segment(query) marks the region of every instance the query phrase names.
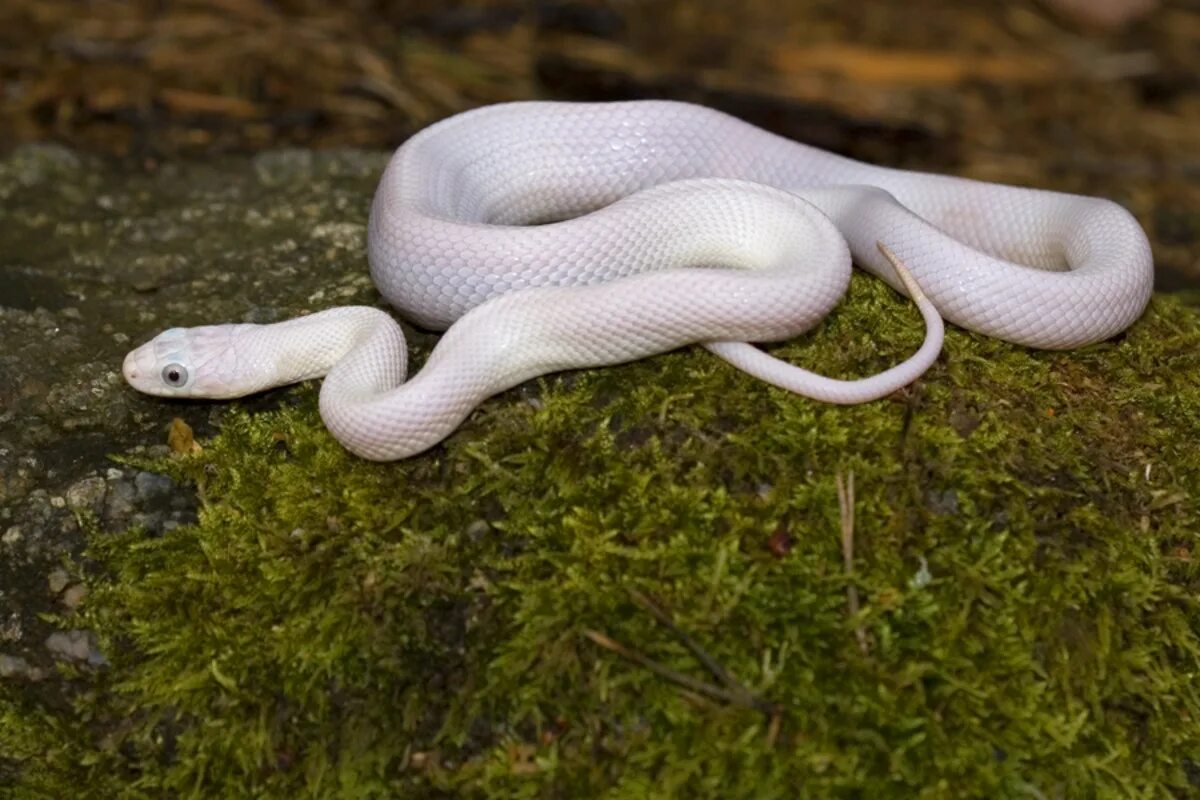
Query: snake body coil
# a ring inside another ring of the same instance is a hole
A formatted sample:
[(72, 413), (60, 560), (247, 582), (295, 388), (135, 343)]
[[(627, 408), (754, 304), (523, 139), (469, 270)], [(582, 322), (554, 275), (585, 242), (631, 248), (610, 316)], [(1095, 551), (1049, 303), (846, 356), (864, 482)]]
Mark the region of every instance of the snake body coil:
[[(419, 326), (447, 330), (418, 376), (406, 382), (405, 341), (398, 325), (380, 310), (360, 307), (334, 309), (271, 325), (223, 325), (169, 330), (127, 355), (123, 374), (139, 390), (163, 396), (231, 397), (327, 374), (319, 403), (324, 421), (339, 440), (362, 457), (383, 460), (413, 456), (445, 438), (484, 398), (548, 371), (625, 362), (698, 341), (737, 367), (784, 388), (819, 399), (852, 404), (883, 396), (914, 379), (935, 360), (942, 341), (940, 315), (961, 327), (1036, 348), (1074, 348), (1109, 338), (1137, 320), (1152, 293), (1153, 263), (1145, 233), (1123, 208), (1107, 200), (875, 167), (784, 139), (712, 110), (679, 102), (642, 101), (610, 104), (516, 103), (488, 107), (454, 116), (414, 136), (396, 152), (381, 180), (369, 219), (371, 275), (386, 300)], [(849, 279), (851, 260), (917, 300), (927, 322), (927, 341), (911, 359), (879, 375), (856, 381), (835, 381), (780, 362), (745, 343), (791, 338), (817, 324), (842, 297)]]

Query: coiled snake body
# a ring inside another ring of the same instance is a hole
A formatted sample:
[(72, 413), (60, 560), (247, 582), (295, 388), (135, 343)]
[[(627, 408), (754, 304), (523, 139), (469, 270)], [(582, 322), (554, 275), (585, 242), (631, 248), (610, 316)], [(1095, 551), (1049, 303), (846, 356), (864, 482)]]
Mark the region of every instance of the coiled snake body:
[[(736, 366), (773, 384), (825, 401), (851, 403), (876, 399), (915, 379), (935, 360), (941, 345), (941, 316), (964, 328), (1034, 348), (1073, 348), (1110, 338), (1138, 318), (1150, 297), (1153, 275), (1150, 247), (1138, 223), (1122, 207), (1105, 200), (872, 166), (787, 140), (710, 109), (677, 102), (641, 101), (601, 104), (529, 102), (491, 106), (457, 115), (418, 133), (396, 152), (382, 178), (371, 209), (368, 244), (372, 278), (385, 298), (413, 323), (446, 331), (420, 373), (406, 381), (406, 345), (399, 326), (381, 310), (365, 307), (337, 308), (270, 325), (220, 325), (167, 330), (126, 356), (123, 371), (131, 386), (161, 396), (232, 397), (327, 374), (319, 403), (325, 424), (350, 450), (368, 459), (389, 460), (416, 454), (444, 439), (484, 398), (543, 373), (623, 362), (698, 342)], [(917, 300), (927, 323), (927, 340), (914, 357), (883, 373), (856, 381), (837, 381), (785, 364), (744, 343), (792, 338), (817, 324), (841, 298), (849, 279), (851, 260)]]

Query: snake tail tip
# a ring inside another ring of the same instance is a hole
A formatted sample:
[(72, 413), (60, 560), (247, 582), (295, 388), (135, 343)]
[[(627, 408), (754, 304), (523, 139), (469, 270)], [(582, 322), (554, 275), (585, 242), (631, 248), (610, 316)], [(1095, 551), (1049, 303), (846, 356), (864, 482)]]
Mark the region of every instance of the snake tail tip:
[(915, 303), (921, 303), (927, 299), (924, 293), (916, 279), (898, 256), (885, 244), (881, 241), (877, 241), (876, 245), (879, 250), (890, 263), (903, 284), (911, 299)]

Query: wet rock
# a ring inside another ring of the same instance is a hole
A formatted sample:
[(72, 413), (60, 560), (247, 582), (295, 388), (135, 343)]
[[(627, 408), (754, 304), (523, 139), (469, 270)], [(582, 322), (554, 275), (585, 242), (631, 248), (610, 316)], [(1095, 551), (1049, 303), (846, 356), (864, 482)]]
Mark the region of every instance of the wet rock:
[(94, 476), (83, 479), (72, 485), (66, 492), (66, 498), (67, 506), (74, 510), (84, 510), (96, 513), (100, 512), (107, 490), (107, 484), (104, 478)]
[(65, 305), (67, 297), (61, 282), (49, 276), (43, 275), (32, 268), (25, 266), (0, 265), (0, 285), (4, 286), (4, 296), (1, 304), (10, 308), (33, 311), (39, 308), (58, 309)]
[(137, 501), (144, 503), (154, 502), (170, 496), (174, 492), (176, 487), (174, 481), (166, 475), (142, 471), (136, 474), (134, 478), (134, 485)]
[(136, 489), (133, 481), (125, 479), (110, 482), (107, 491), (105, 509), (105, 517), (107, 522), (116, 523), (122, 520), (128, 520), (134, 512), (136, 497)]
[[(0, 216), (4, 242), (0, 259), (0, 601), (0, 647), (8, 648), (4, 670), (27, 681), (56, 675), (37, 666), (50, 655), (80, 663), (105, 663), (88, 633), (67, 631), (51, 635), (43, 619), (87, 603), (87, 588), (59, 568), (85, 547), (78, 517), (96, 514), (103, 529), (117, 531), (139, 523), (154, 536), (196, 520), (194, 492), (163, 475), (112, 465), (109, 455), (134, 450), (147, 459), (168, 456), (165, 431), (174, 416), (211, 433), (210, 406), (177, 404), (137, 394), (122, 381), (121, 362), (128, 349), (167, 327), (225, 321), (274, 321), (340, 303), (375, 302), (364, 253), (365, 225), (373, 190), (387, 153), (286, 151), (203, 163), (166, 163), (145, 172), (128, 162), (113, 163), (55, 146), (29, 146), (0, 155)], [(320, 305), (307, 299), (320, 289), (327, 292)]]

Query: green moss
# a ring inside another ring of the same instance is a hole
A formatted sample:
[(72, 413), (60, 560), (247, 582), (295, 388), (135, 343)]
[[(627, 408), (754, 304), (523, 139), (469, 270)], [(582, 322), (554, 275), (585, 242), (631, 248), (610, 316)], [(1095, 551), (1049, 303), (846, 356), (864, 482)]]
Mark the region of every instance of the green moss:
[[(1071, 353), (1033, 352), (952, 329), (942, 359), (916, 387), (890, 400), (848, 409), (816, 404), (762, 385), (695, 349), (612, 369), (560, 376), (490, 401), (442, 448), (405, 462), (377, 466), (348, 456), (321, 427), (312, 386), (290, 391), (281, 409), (252, 416), (234, 408), (202, 453), (154, 466), (197, 485), (203, 502), (199, 524), (152, 539), (137, 531), (92, 536), (92, 594), (77, 624), (96, 630), (113, 665), (99, 674), (78, 674), (70, 710), (2, 689), (0, 746), (21, 797), (74, 795), (84, 786), (99, 796), (794, 797), (1181, 797), (1200, 790), (1200, 574), (1195, 563), (1200, 527), (1200, 323), (1181, 301), (1157, 297), (1145, 319), (1117, 341)], [(816, 334), (775, 351), (833, 375), (864, 374), (902, 359), (922, 337), (916, 311), (877, 281), (855, 276), (849, 299)], [(629, 597), (631, 587), (655, 596), (675, 620), (750, 689), (782, 709), (776, 731), (760, 712), (704, 699), (593, 643), (583, 633), (594, 629), (682, 673), (709, 679), (692, 654)], [(835, 476), (856, 474), (855, 574), (843, 573)], [(847, 581), (855, 583), (863, 605), (856, 619), (847, 615)]]

